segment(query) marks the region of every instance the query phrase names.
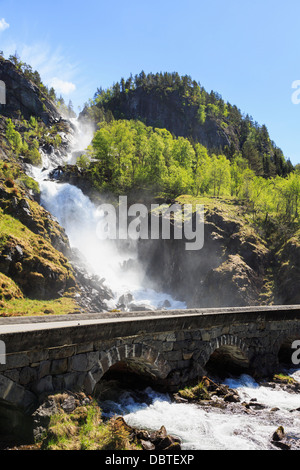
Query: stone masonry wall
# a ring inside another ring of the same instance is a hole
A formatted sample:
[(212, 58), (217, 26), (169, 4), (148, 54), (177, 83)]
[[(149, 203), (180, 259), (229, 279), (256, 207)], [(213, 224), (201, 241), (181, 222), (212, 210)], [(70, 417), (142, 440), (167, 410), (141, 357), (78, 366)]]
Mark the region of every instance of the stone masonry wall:
[(237, 351), (248, 360), (250, 368), (256, 375), (268, 375), (278, 365), (278, 353), (282, 344), (288, 339), (300, 339), (300, 322), (298, 311), (272, 312), (266, 313), (258, 313), (208, 315), (191, 313), (183, 316), (171, 316), (167, 318), (141, 318), (136, 322), (123, 320), (74, 326), (61, 328), (43, 329), (18, 333), (7, 333), (2, 335), (0, 326), (0, 337), (7, 345), (6, 365), (0, 365), (0, 400), (10, 403), (27, 412), (32, 412), (36, 405), (40, 395), (57, 391), (82, 389), (88, 394), (92, 394), (96, 385), (112, 365), (122, 362), (128, 364), (129, 368), (161, 385), (169, 389), (175, 389), (204, 374), (206, 365), (210, 357), (218, 348), (226, 346), (228, 351)]

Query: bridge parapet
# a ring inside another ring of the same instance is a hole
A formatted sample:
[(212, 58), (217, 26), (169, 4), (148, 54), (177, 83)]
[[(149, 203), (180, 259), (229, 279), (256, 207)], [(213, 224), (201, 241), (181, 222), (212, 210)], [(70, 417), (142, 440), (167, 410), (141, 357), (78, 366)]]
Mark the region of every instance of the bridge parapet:
[(218, 360), (257, 375), (266, 375), (272, 372), (278, 364), (278, 356), (281, 346), (292, 339), (300, 339), (300, 307), (286, 306), (233, 309), (148, 312), (135, 315), (91, 315), (64, 317), (47, 321), (44, 318), (18, 321), (10, 319), (0, 320), (0, 340), (4, 342), (6, 347), (6, 364), (0, 365), (0, 400), (23, 409), (28, 413), (33, 410), (40, 395), (57, 391), (80, 389), (91, 395), (103, 377), (111, 370), (126, 370), (142, 376), (156, 384), (172, 390), (198, 378), (207, 372), (207, 366)]

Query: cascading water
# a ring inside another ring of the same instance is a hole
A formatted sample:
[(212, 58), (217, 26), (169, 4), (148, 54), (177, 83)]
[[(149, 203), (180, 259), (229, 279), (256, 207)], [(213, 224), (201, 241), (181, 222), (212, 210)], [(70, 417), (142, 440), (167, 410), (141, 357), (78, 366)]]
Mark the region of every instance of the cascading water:
[(59, 165), (74, 163), (74, 158), (86, 149), (92, 138), (92, 131), (88, 129), (82, 129), (74, 119), (72, 123), (76, 130), (67, 161), (54, 155), (48, 156), (41, 151), (43, 162), (42, 168), (31, 168), (32, 176), (39, 182), (41, 193), (41, 203), (58, 221), (65, 230), (72, 247), (78, 249), (85, 259), (91, 274), (95, 274), (105, 279), (105, 284), (113, 293), (114, 298), (110, 301), (106, 301), (108, 310), (116, 308), (121, 297), (127, 298), (126, 304), (133, 303), (135, 311), (140, 308), (150, 310), (163, 307), (171, 309), (186, 308), (185, 303), (176, 301), (169, 295), (149, 289), (143, 284), (144, 274), (142, 266), (137, 262), (135, 244), (129, 243), (121, 248), (114, 240), (100, 240), (97, 235), (97, 226), (103, 216), (103, 214), (80, 189), (67, 183), (59, 183), (48, 179), (49, 173)]
[[(226, 380), (224, 383), (235, 389), (240, 397), (242, 403), (229, 405), (224, 409), (193, 404), (173, 403), (169, 396), (157, 393), (150, 389), (145, 390), (146, 403), (142, 403), (129, 393), (125, 392), (116, 403), (110, 402), (101, 405), (111, 411), (107, 415), (121, 414), (127, 423), (133, 427), (151, 430), (159, 429), (163, 423), (169, 433), (180, 438), (183, 442), (182, 450), (261, 450), (276, 449), (271, 442), (273, 434), (279, 426), (283, 426), (289, 441), (293, 443), (293, 448), (300, 448), (300, 399), (298, 394), (285, 391), (281, 389), (275, 389), (260, 385), (249, 376), (245, 375), (238, 378)], [(289, 375), (300, 382), (300, 371), (290, 371)], [(257, 405), (247, 410), (243, 402)]]

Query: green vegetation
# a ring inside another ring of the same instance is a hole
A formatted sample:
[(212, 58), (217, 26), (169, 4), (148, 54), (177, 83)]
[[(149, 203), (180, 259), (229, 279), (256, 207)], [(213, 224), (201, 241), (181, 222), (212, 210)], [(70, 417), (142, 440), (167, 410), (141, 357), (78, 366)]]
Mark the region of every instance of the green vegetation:
[(249, 222), (268, 231), (277, 226), (283, 232), (287, 231), (289, 236), (299, 225), (300, 197), (300, 170), (296, 170), (283, 177), (278, 175), (268, 178), (257, 176), (240, 153), (236, 153), (231, 159), (222, 154), (210, 154), (206, 148), (199, 143), (193, 144), (187, 139), (182, 137), (174, 137), (167, 129), (152, 128), (139, 121), (129, 120), (110, 121), (99, 124), (99, 129), (95, 134), (92, 144), (86, 155), (80, 158), (79, 164), (84, 170), (85, 176), (99, 192), (112, 192), (118, 194), (133, 192), (151, 191), (156, 195), (161, 195), (167, 198), (176, 198), (181, 195), (186, 194), (201, 198), (226, 198), (245, 206), (247, 213), (251, 216)]
[(55, 148), (58, 148), (62, 141), (61, 137), (59, 134), (60, 129), (58, 124), (49, 128), (42, 122), (33, 117), (31, 117), (29, 121), (23, 119), (14, 121), (9, 118), (4, 119), (6, 128), (3, 136), (6, 142), (2, 144), (7, 150), (11, 157), (17, 158), (21, 156), (34, 166), (40, 166), (42, 162), (41, 156), (39, 150), (40, 147), (46, 144), (51, 145)]
[(67, 414), (61, 409), (56, 415), (52, 416), (46, 435), (43, 440), (41, 446), (42, 450), (139, 450), (142, 448), (135, 442), (131, 442), (130, 434), (123, 420), (119, 418), (113, 418), (105, 422), (101, 416), (101, 411), (97, 404), (95, 403), (76, 408), (73, 413)]
[(41, 192), (40, 191), (38, 183), (35, 180), (24, 173), (21, 168), (16, 162), (0, 161), (0, 181), (6, 182), (10, 180), (14, 184), (12, 185), (19, 184), (28, 189), (30, 189), (37, 193)]
[(287, 375), (280, 373), (274, 375), (273, 380), (274, 382), (278, 382), (282, 384), (286, 384), (290, 385), (297, 384), (297, 381), (293, 378)]
[(186, 387), (182, 390), (179, 390), (178, 394), (183, 398), (189, 400), (196, 400), (194, 401), (202, 400), (206, 400), (210, 399), (210, 395), (203, 381), (194, 387)]
[[(151, 73), (147, 75), (143, 72), (134, 77), (130, 76), (127, 80), (122, 79), (107, 90), (98, 89), (94, 97), (85, 107), (85, 112), (96, 122), (126, 119), (139, 119), (155, 127), (168, 127), (172, 117), (183, 122), (188, 122), (190, 131), (186, 136), (195, 138), (196, 132), (191, 132), (199, 125), (203, 126), (207, 121), (216, 123), (220, 130), (226, 135), (227, 143), (222, 149), (218, 148), (217, 152), (223, 153), (228, 158), (232, 160), (238, 151), (257, 176), (272, 177), (277, 175), (285, 176), (294, 169), (290, 161), (286, 161), (282, 152), (270, 138), (266, 125), (261, 126), (248, 115), (244, 116), (237, 107), (225, 102), (219, 94), (214, 92), (208, 93), (200, 84), (192, 80), (190, 76), (181, 76), (177, 73)], [(145, 103), (140, 115), (135, 115), (129, 103), (138, 100), (142, 95), (144, 103), (149, 95), (160, 104), (162, 109), (169, 109), (168, 113), (169, 117), (165, 117), (163, 126), (158, 122), (162, 119), (159, 110), (150, 123), (149, 118), (150, 111)], [(216, 152), (215, 148), (209, 149)]]

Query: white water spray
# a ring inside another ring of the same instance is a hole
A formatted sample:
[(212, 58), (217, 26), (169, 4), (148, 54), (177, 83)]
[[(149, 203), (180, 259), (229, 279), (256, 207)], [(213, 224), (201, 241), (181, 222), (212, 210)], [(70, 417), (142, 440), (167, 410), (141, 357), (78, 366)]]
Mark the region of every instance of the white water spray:
[[(168, 309), (187, 308), (183, 302), (174, 301), (171, 296), (148, 288), (145, 284), (143, 267), (138, 263), (136, 245), (131, 242), (121, 247), (113, 240), (100, 240), (97, 236), (97, 225), (103, 216), (87, 196), (77, 187), (69, 184), (52, 181), (47, 179), (50, 172), (59, 165), (63, 165), (65, 162), (41, 152), (43, 161), (42, 169), (32, 168), (32, 175), (39, 183), (41, 191), (41, 203), (58, 221), (65, 230), (72, 247), (77, 248), (85, 258), (91, 274), (95, 274), (105, 279), (105, 285), (112, 290), (115, 299), (107, 302), (107, 309), (116, 309), (118, 298), (129, 293), (133, 298), (134, 308), (151, 309), (161, 308), (164, 304)], [(76, 131), (66, 163), (73, 163), (74, 156), (79, 155), (90, 144), (93, 134), (93, 130), (89, 128), (83, 128), (73, 119), (73, 125)]]
[[(152, 431), (160, 429), (162, 423), (166, 428), (168, 433), (178, 437), (183, 441), (182, 450), (261, 450), (276, 449), (272, 444), (272, 435), (279, 426), (283, 426), (288, 437), (292, 439), (295, 447), (300, 448), (300, 412), (296, 410), (300, 407), (299, 395), (279, 389), (274, 389), (257, 384), (252, 377), (245, 375), (238, 378), (225, 380), (225, 383), (236, 390), (242, 402), (248, 403), (251, 401), (263, 405), (257, 410), (248, 410), (241, 404), (234, 404), (228, 408), (222, 409), (191, 404), (173, 403), (168, 395), (159, 394), (149, 388), (144, 391), (147, 398), (147, 403), (138, 402), (127, 391), (122, 395), (118, 403), (108, 402), (101, 404), (110, 410), (109, 416), (115, 414), (121, 414), (128, 424), (139, 429), (145, 429)], [(292, 371), (288, 374), (300, 382), (300, 371), (294, 372)]]

